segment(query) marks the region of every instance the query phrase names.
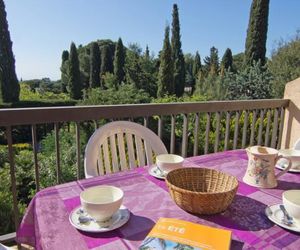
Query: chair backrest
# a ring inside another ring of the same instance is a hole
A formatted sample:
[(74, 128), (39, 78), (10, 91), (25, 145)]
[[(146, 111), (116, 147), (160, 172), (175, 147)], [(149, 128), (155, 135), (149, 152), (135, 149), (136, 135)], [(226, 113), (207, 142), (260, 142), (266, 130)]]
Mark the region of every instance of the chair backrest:
[(86, 178), (102, 175), (107, 173), (116, 172), (141, 166), (149, 165), (153, 164), (153, 158), (155, 155), (168, 153), (166, 147), (157, 135), (149, 129), (139, 124), (126, 121), (115, 121), (107, 124), (96, 130), (90, 138), (85, 149), (85, 157), (84, 161), (85, 175)]
[(295, 142), (294, 147), (294, 149), (299, 150), (300, 150), (300, 138)]

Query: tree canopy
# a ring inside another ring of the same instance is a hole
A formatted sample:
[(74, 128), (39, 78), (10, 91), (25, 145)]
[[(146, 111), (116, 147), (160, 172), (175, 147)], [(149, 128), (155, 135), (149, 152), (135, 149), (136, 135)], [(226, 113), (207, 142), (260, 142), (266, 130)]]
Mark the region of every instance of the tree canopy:
[(82, 97), (82, 92), (83, 86), (81, 80), (79, 67), (79, 63), (76, 45), (74, 44), (76, 43), (72, 42), (70, 47), (69, 64), (69, 71), (68, 69), (69, 75), (69, 80), (68, 85), (70, 96), (73, 99), (81, 99)]
[(265, 63), (266, 46), (267, 36), (268, 24), (269, 4), (269, 0), (253, 0), (252, 2), (249, 21), (245, 46), (245, 65), (252, 65), (253, 62), (261, 61), (262, 65)]
[(91, 88), (98, 87), (100, 86), (100, 67), (101, 63), (100, 58), (100, 52), (99, 47), (97, 42), (93, 42), (90, 47), (90, 73), (89, 84)]
[(10, 34), (8, 28), (8, 24), (6, 18), (6, 14), (4, 2), (3, 0), (0, 0), (0, 102), (15, 102), (19, 100), (20, 87), (18, 81), (15, 70), (15, 61), (12, 49), (12, 42), (10, 38)]
[(172, 23), (172, 32), (171, 43), (172, 53), (173, 65), (174, 83), (175, 93), (177, 97), (182, 96), (184, 92), (185, 78), (185, 65), (184, 56), (181, 47), (181, 40), (180, 29), (179, 16), (177, 4), (173, 4)]
[(173, 68), (172, 51), (169, 38), (169, 26), (166, 26), (165, 31), (164, 41), (163, 44), (163, 48), (160, 55), (160, 64), (158, 78), (158, 86), (157, 95), (158, 97), (162, 97), (165, 95), (170, 95), (174, 94), (174, 81), (173, 72), (174, 72)]
[(114, 74), (119, 85), (124, 79), (125, 75), (124, 67), (125, 63), (125, 52), (121, 37), (119, 38), (116, 46), (114, 58), (114, 64), (113, 62), (114, 68)]

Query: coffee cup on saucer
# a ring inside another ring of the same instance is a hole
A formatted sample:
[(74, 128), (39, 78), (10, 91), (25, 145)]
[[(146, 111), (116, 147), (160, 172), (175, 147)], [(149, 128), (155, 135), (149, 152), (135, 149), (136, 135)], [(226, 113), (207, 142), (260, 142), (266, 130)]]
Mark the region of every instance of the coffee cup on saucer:
[[(300, 150), (292, 149), (281, 149), (280, 151), (279, 149), (279, 154), (285, 157), (286, 158), (290, 159), (292, 161), (292, 165), (291, 169), (300, 169)], [(278, 164), (284, 166), (288, 164), (287, 160), (283, 159), (280, 159), (278, 162)]]
[(181, 168), (184, 160), (184, 158), (178, 155), (172, 154), (162, 154), (156, 156), (156, 164), (159, 169), (160, 170), (165, 173), (167, 173), (174, 169)]
[(282, 196), (283, 204), (289, 215), (300, 222), (300, 190), (290, 190), (282, 192)]
[(103, 185), (101, 186), (97, 186), (88, 188), (80, 193), (80, 199), (83, 210), (91, 216), (94, 220), (101, 222), (109, 220), (113, 214), (117, 212), (122, 204), (123, 199), (124, 195), (123, 191), (119, 188), (114, 186)]

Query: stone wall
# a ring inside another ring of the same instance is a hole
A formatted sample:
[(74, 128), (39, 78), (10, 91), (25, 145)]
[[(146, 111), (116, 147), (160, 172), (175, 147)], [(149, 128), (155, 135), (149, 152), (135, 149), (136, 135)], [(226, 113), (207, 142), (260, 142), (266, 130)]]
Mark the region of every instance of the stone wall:
[(288, 108), (286, 109), (285, 116), (283, 132), (282, 139), (281, 148), (289, 148), (293, 147), (294, 143), (300, 138), (300, 77), (286, 84), (285, 89), (284, 95), (284, 99), (290, 99), (290, 103)]

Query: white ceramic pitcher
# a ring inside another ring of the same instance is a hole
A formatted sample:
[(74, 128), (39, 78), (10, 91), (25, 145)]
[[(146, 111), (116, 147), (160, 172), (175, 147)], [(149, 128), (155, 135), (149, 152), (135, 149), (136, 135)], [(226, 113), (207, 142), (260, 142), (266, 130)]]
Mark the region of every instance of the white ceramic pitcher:
[[(291, 168), (292, 164), (291, 160), (278, 154), (279, 152), (275, 149), (267, 147), (259, 146), (253, 146), (246, 149), (248, 156), (248, 165), (243, 181), (248, 184), (254, 186), (262, 188), (273, 188), (277, 186), (277, 178), (284, 174)], [(290, 163), (286, 169), (275, 175), (275, 166), (277, 161), (282, 158), (285, 158)]]

